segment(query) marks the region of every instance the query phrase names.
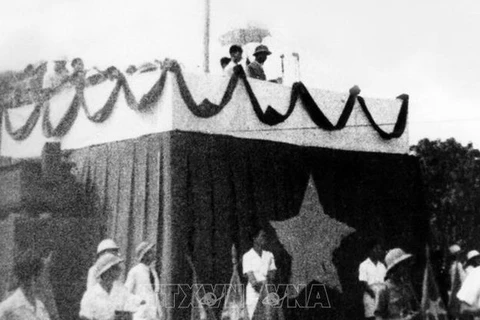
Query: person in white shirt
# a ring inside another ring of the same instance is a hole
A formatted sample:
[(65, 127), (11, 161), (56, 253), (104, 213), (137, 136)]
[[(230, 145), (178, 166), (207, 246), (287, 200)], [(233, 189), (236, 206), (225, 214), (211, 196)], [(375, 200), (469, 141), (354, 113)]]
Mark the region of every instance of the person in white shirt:
[(36, 292), (36, 284), (42, 272), (43, 264), (40, 258), (35, 256), (32, 251), (27, 251), (19, 257), (15, 263), (14, 268), (14, 274), (18, 280), (19, 286), (7, 299), (0, 304), (0, 320), (50, 320), (50, 317), (45, 306)]
[(234, 68), (240, 64), (246, 73), (247, 68), (245, 60), (243, 58), (243, 49), (238, 45), (232, 45), (229, 50), (230, 55), (231, 59), (230, 61), (224, 69), (224, 74), (229, 77), (233, 75), (234, 71)]
[(265, 232), (261, 229), (255, 232), (253, 236), (253, 248), (251, 249), (243, 255), (242, 260), (243, 273), (248, 277), (248, 284), (246, 290), (246, 299), (247, 311), (250, 319), (252, 319), (255, 309), (259, 299), (261, 290), (264, 285), (271, 283), (275, 275), (276, 267), (274, 257), (272, 253), (263, 249), (265, 245)]
[(118, 256), (111, 253), (108, 253), (101, 256), (97, 262), (97, 273), (98, 283), (86, 290), (82, 298), (80, 306), (80, 318), (86, 320), (114, 320), (122, 317), (129, 318), (142, 306), (146, 302), (139, 297), (128, 292), (127, 288), (118, 280), (121, 274), (122, 270), (121, 264), (124, 260)]
[(368, 258), (359, 265), (359, 280), (364, 292), (363, 296), (364, 312), (365, 319), (374, 319), (375, 317), (374, 313), (376, 306), (376, 290), (374, 290), (384, 283), (386, 274), (386, 267), (382, 261), (384, 257), (384, 251), (379, 241), (377, 240), (373, 240), (369, 242), (367, 247), (369, 251)]
[(460, 312), (463, 314), (475, 316), (475, 319), (480, 319), (480, 272), (478, 255), (474, 255), (471, 259), (470, 262), (473, 268), (468, 272), (457, 295), (458, 300), (461, 302)]
[(129, 271), (125, 285), (129, 292), (138, 296), (147, 302), (134, 314), (133, 319), (138, 320), (151, 320), (162, 319), (162, 311), (159, 299), (159, 288), (160, 288), (158, 275), (154, 267), (155, 257), (154, 245), (147, 242), (142, 242), (136, 249), (136, 253), (138, 264), (136, 265)]
[[(466, 276), (474, 269), (478, 266), (480, 265), (480, 253), (476, 250), (472, 250), (467, 253), (467, 256), (464, 270), (463, 275), (462, 282), (464, 281)], [(463, 269), (461, 265), (458, 267)]]
[[(108, 253), (110, 253), (118, 256), (119, 254), (119, 248), (115, 241), (111, 239), (103, 239), (99, 244), (97, 248), (97, 261), (104, 255)], [(87, 290), (93, 287), (98, 282), (97, 273), (97, 265), (96, 263), (88, 270), (87, 283)]]

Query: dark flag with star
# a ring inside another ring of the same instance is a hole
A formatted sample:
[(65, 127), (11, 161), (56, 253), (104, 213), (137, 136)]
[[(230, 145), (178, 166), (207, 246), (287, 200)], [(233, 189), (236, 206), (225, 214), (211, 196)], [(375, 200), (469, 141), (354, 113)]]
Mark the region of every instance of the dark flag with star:
[[(205, 306), (203, 301), (206, 297), (205, 293), (201, 298), (198, 291), (194, 288), (192, 291), (192, 304), (191, 302), (192, 309), (191, 316), (191, 320), (217, 320), (211, 309)], [(187, 254), (186, 258), (192, 270), (193, 278), (193, 283), (194, 285), (199, 283), (195, 267), (190, 257)]]
[(244, 289), (243, 285), (241, 282), (238, 270), (237, 250), (233, 244), (232, 249), (232, 254), (233, 272), (230, 283), (225, 300), (221, 318), (223, 320), (249, 320), (246, 307)]
[(285, 319), (282, 307), (282, 300), (276, 292), (269, 292), (268, 287), (264, 285), (261, 290), (260, 294), (255, 310), (253, 314), (252, 320), (285, 320)]
[(441, 298), (439, 290), (431, 264), (430, 259), (430, 255), (428, 245), (426, 251), (426, 262), (423, 281), (422, 294), (421, 309), (423, 316), (424, 320), (448, 320), (448, 317), (444, 303)]
[(460, 313), (460, 309), (461, 303), (457, 297), (457, 294), (460, 290), (462, 283), (460, 273), (458, 268), (455, 268), (455, 273), (451, 289), (450, 299), (448, 305), (448, 309), (451, 315), (454, 316), (458, 316)]

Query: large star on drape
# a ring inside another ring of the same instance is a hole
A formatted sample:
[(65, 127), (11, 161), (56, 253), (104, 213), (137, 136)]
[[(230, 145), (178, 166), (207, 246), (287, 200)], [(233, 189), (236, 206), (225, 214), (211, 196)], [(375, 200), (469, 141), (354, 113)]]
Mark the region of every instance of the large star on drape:
[[(313, 181), (312, 177), (310, 177), (299, 214), (293, 218), (283, 221), (269, 221), (276, 231), (278, 239), (292, 258), (291, 274), (290, 283), (302, 287), (315, 280), (325, 285), (330, 288), (336, 289), (341, 292), (342, 290), (337, 271), (335, 266), (332, 261), (334, 250), (339, 247), (343, 238), (355, 232), (353, 228), (332, 218), (325, 214), (319, 200), (318, 194)], [(296, 295), (292, 291), (291, 294)]]

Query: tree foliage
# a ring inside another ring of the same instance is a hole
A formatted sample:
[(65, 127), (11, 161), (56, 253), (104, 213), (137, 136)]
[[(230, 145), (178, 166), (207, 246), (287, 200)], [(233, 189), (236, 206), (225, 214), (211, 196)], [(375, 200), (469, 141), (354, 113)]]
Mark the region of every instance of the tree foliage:
[(477, 247), (480, 242), (480, 237), (477, 226), (480, 221), (480, 151), (473, 148), (472, 143), (464, 146), (452, 138), (445, 141), (424, 139), (410, 149), (419, 156), (422, 169), (426, 204), (431, 216), (432, 235), (434, 244), (445, 248), (450, 244), (458, 242)]

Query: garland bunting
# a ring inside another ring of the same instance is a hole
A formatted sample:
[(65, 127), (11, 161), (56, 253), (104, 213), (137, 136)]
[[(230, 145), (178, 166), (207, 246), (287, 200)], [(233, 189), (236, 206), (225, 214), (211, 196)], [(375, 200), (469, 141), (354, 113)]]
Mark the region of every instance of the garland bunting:
[(66, 113), (62, 118), (55, 129), (50, 120), (50, 106), (48, 101), (38, 103), (25, 124), (17, 130), (13, 131), (8, 112), (8, 109), (17, 108), (17, 105), (3, 105), (6, 132), (15, 140), (23, 140), (28, 137), (40, 118), (42, 106), (44, 110), (42, 126), (44, 136), (49, 137), (61, 137), (69, 132), (78, 115), (81, 106), (90, 122), (101, 123), (110, 117), (118, 100), (119, 94), (123, 88), (128, 107), (136, 111), (143, 112), (148, 110), (157, 103), (161, 96), (166, 82), (167, 72), (171, 72), (175, 74), (182, 99), (190, 111), (199, 118), (209, 118), (218, 114), (230, 102), (240, 79), (243, 83), (254, 111), (256, 115), (261, 122), (270, 126), (274, 126), (287, 120), (293, 112), (298, 100), (302, 101), (302, 105), (312, 120), (319, 128), (329, 131), (341, 130), (345, 127), (351, 115), (356, 101), (358, 101), (361, 108), (373, 128), (383, 139), (387, 140), (400, 137), (405, 130), (408, 112), (408, 95), (404, 94), (396, 98), (403, 101), (393, 131), (389, 133), (384, 131), (374, 120), (363, 98), (359, 96), (360, 89), (356, 86), (351, 89), (343, 110), (336, 124), (332, 123), (321, 110), (303, 83), (297, 82), (292, 85), (289, 105), (285, 114), (281, 114), (270, 105), (263, 111), (242, 67), (238, 66), (234, 68), (234, 73), (230, 79), (220, 104), (214, 104), (205, 98), (200, 104), (196, 103), (187, 85), (180, 67), (176, 61), (171, 60), (166, 62), (159, 79), (138, 103), (132, 92), (124, 75), (120, 73), (116, 80), (116, 84), (105, 105), (92, 115), (86, 104), (83, 88), (77, 88), (75, 96)]
[(14, 131), (10, 119), (8, 109), (3, 109), (5, 116), (4, 115), (5, 123), (5, 128), (7, 132), (14, 140), (19, 141), (26, 139), (30, 135), (37, 123), (40, 117), (42, 108), (42, 104), (36, 104), (32, 112), (27, 120), (25, 124), (18, 129)]
[(91, 121), (97, 123), (101, 123), (108, 119), (112, 113), (115, 105), (118, 99), (119, 94), (122, 87), (122, 82), (118, 80), (115, 86), (107, 101), (103, 107), (92, 115), (90, 113), (87, 106), (83, 91), (77, 91), (77, 94), (83, 109), (86, 114), (87, 118)]
[(122, 74), (119, 81), (124, 91), (127, 103), (130, 108), (137, 111), (143, 111), (148, 109), (152, 107), (160, 98), (163, 92), (166, 80), (168, 70), (164, 69), (161, 74), (159, 79), (149, 91), (141, 99), (139, 103), (137, 103), (136, 99), (131, 90), (125, 77)]
[(198, 117), (205, 118), (209, 118), (218, 114), (230, 101), (232, 97), (238, 82), (238, 76), (234, 74), (231, 78), (228, 84), (225, 92), (219, 105), (214, 104), (207, 99), (204, 99), (198, 106), (195, 102), (186, 83), (180, 68), (176, 62), (167, 67), (176, 75), (177, 83), (180, 89), (180, 93), (184, 102), (193, 114)]
[(48, 138), (53, 137), (62, 137), (69, 131), (77, 117), (79, 108), (82, 102), (81, 96), (77, 93), (74, 98), (67, 111), (60, 121), (56, 128), (54, 128), (50, 120), (50, 103), (48, 102), (45, 103), (45, 107), (42, 125), (43, 132), (44, 136)]

